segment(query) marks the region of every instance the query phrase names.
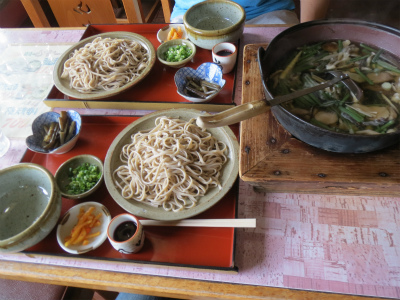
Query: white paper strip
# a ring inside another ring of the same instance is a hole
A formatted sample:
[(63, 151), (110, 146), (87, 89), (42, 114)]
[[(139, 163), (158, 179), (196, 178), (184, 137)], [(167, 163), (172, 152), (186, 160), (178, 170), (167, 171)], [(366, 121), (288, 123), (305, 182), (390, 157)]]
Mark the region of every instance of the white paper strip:
[(139, 220), (145, 226), (171, 226), (192, 227), (223, 227), (246, 228), (256, 228), (256, 219), (184, 219), (186, 220), (170, 221), (148, 220)]

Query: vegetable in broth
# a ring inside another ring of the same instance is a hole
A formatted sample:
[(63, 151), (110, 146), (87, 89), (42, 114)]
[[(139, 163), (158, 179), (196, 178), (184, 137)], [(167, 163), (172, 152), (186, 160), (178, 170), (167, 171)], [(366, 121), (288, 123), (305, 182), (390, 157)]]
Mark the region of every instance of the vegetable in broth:
[(357, 44), (347, 40), (342, 40), (317, 43), (300, 47), (293, 55), (291, 59), (285, 63), (283, 68), (276, 71), (271, 75), (268, 81), (269, 88), (275, 96), (283, 95), (320, 84), (330, 79), (328, 72), (335, 70), (345, 73), (363, 90), (364, 96), (359, 101), (341, 81), (333, 86), (317, 92), (297, 98), (282, 105), (286, 109), (295, 115), (317, 126), (337, 132), (356, 134), (365, 134), (370, 135), (396, 132), (400, 130), (399, 120), (400, 116), (400, 70), (389, 58), (388, 54), (382, 49), (376, 49), (364, 44)]

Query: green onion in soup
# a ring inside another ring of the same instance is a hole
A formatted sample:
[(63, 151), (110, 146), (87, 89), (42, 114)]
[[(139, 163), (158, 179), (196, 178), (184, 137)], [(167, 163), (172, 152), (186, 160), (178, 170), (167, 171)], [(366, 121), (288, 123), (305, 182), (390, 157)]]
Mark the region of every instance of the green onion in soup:
[(311, 94), (297, 98), (290, 102), (282, 105), (288, 110), (295, 115), (317, 126), (333, 131), (354, 134), (363, 134), (370, 135), (396, 132), (400, 131), (400, 75), (399, 62), (394, 60), (385, 51), (363, 44), (357, 44), (347, 40), (343, 41), (339, 40), (312, 44), (301, 47), (294, 53), (290, 59), (282, 64), (282, 68), (277, 70), (270, 76), (269, 87), (274, 96), (284, 95), (294, 91), (317, 85), (327, 80), (328, 71), (337, 70), (347, 74), (364, 91), (364, 97), (359, 100), (340, 82), (333, 86)]

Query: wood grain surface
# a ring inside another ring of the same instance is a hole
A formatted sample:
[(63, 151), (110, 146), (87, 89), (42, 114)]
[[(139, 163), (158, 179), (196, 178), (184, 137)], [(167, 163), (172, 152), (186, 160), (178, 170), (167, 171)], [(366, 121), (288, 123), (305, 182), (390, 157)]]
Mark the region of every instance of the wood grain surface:
[(31, 264), (31, 263), (10, 262), (0, 261), (0, 278), (37, 282), (49, 284), (64, 285), (91, 289), (143, 294), (183, 299), (229, 299), (233, 300), (246, 299), (282, 300), (287, 299), (312, 300), (316, 299), (323, 300), (338, 300), (342, 299), (353, 300), (359, 300), (378, 299), (371, 297), (365, 297), (327, 293), (315, 292), (300, 290), (225, 283), (186, 279), (144, 275), (113, 272), (98, 270), (94, 270), (55, 266)]
[[(245, 121), (241, 122), (240, 151), (240, 178), (259, 189), (271, 192), (286, 192), (349, 195), (359, 195), (400, 196), (400, 144), (376, 152), (361, 154), (343, 154), (324, 151), (308, 145), (295, 138), (280, 125), (270, 111)], [(252, 44), (244, 46), (242, 88), (242, 104), (265, 98), (257, 58), (257, 51), (259, 47), (266, 47), (268, 44)]]

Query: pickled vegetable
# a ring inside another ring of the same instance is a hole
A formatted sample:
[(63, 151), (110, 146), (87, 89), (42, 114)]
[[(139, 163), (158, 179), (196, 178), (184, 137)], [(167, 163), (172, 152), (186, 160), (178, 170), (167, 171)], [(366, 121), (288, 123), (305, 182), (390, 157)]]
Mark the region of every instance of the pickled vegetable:
[(181, 27), (178, 27), (178, 29), (176, 29), (173, 27), (172, 27), (168, 34), (167, 39), (167, 40), (180, 39), (182, 38), (183, 34)]
[(70, 122), (70, 120), (66, 111), (60, 111), (60, 117), (58, 118), (58, 122), (53, 122), (48, 126), (43, 125), (43, 129), (45, 133), (42, 144), (43, 149), (48, 150), (53, 150), (61, 146), (67, 142), (75, 135), (76, 123), (75, 121)]
[(191, 77), (186, 77), (187, 83), (185, 87), (186, 93), (190, 96), (191, 96), (204, 99), (218, 92), (221, 88), (221, 86), (217, 84), (209, 82), (205, 80)]

